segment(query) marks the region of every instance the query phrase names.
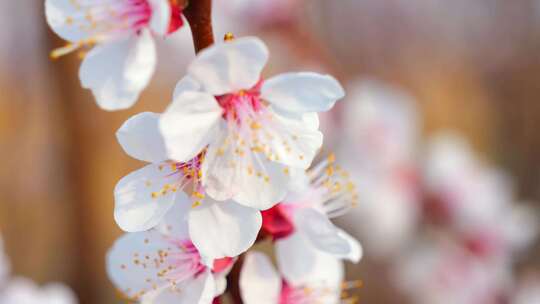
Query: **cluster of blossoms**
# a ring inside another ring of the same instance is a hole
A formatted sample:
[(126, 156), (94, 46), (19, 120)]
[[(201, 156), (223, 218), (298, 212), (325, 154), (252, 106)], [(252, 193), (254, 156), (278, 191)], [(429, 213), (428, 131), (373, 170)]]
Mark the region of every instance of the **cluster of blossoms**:
[[(331, 76), (308, 72), (283, 74), (267, 79), (260, 76), (270, 56), (266, 45), (257, 38), (226, 39), (199, 52), (174, 90), (171, 103), (163, 113), (144, 112), (131, 117), (119, 129), (116, 135), (121, 147), (129, 155), (148, 164), (121, 179), (114, 189), (115, 206), (114, 217), (119, 227), (127, 233), (114, 244), (107, 257), (107, 273), (120, 292), (129, 300), (145, 303), (207, 304), (217, 302), (226, 289), (227, 276), (236, 263), (244, 261), (240, 283), (244, 302), (286, 304), (329, 303), (354, 303), (355, 299), (343, 294), (343, 290), (357, 286), (355, 282), (343, 283), (342, 259), (359, 262), (363, 249), (354, 238), (332, 224), (330, 219), (343, 215), (358, 202), (356, 190), (347, 173), (336, 164), (333, 155), (309, 169), (324, 140), (319, 128), (318, 112), (328, 111), (345, 94), (341, 85)], [(48, 22), (56, 32), (71, 43), (52, 53), (57, 56), (96, 44), (84, 58), (80, 72), (83, 87), (90, 88), (102, 108), (109, 110), (123, 109), (132, 105), (149, 80), (155, 66), (155, 49), (151, 37), (169, 35), (182, 25), (181, 6), (175, 0), (46, 0)], [(257, 252), (242, 256), (260, 237), (274, 240), (280, 266), (281, 276), (274, 271), (265, 257)]]
[[(408, 248), (397, 267), (397, 273), (403, 288), (411, 290), (418, 303), (514, 303), (515, 285), (516, 280), (513, 268), (521, 253), (531, 245), (538, 233), (536, 212), (522, 203), (518, 204), (514, 202), (513, 193), (507, 177), (498, 170), (485, 165), (477, 159), (463, 139), (453, 134), (445, 134), (434, 136), (427, 149), (424, 166), (422, 170), (422, 185), (424, 194), (422, 204), (424, 229), (432, 233), (412, 243), (414, 247)], [(433, 238), (439, 234), (445, 237)]]
[[(362, 205), (354, 211), (356, 218), (348, 219), (351, 226), (357, 226), (368, 255), (383, 259), (396, 286), (412, 297), (413, 303), (492, 304), (505, 303), (528, 304), (537, 303), (540, 286), (537, 278), (519, 279), (514, 270), (521, 254), (530, 247), (539, 232), (536, 211), (522, 203), (516, 203), (510, 181), (503, 172), (484, 163), (476, 157), (464, 139), (453, 133), (440, 133), (432, 135), (423, 152), (416, 149), (418, 142), (417, 114), (412, 99), (396, 89), (374, 81), (355, 82), (349, 96), (355, 103), (345, 103), (345, 121), (355, 131), (347, 134), (346, 146), (339, 150), (349, 166), (354, 166), (354, 180), (364, 189)], [(360, 159), (354, 157), (360, 153), (367, 157)], [(358, 216), (363, 220), (357, 224)]]
[(35, 283), (28, 279), (19, 277), (10, 277), (10, 264), (8, 259), (4, 252), (2, 239), (0, 239), (0, 303), (5, 304), (75, 304), (78, 302), (75, 296), (71, 290), (63, 285), (58, 283), (51, 284), (41, 287), (37, 286)]

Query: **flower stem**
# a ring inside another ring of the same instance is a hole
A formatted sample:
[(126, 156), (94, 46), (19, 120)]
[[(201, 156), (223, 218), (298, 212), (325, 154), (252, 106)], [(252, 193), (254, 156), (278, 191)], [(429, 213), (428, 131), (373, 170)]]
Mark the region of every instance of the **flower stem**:
[(214, 38), (212, 26), (212, 0), (190, 0), (188, 6), (183, 12), (191, 28), (195, 51), (197, 53), (214, 43)]

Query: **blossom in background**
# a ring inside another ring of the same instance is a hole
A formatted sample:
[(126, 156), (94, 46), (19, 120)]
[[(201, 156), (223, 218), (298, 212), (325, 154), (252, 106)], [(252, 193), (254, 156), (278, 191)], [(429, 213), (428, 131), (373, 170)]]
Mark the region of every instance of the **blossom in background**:
[(422, 180), (425, 196), (423, 203), (424, 219), (422, 229), (432, 233), (431, 237), (425, 237), (411, 247), (396, 264), (398, 284), (401, 288), (413, 296), (417, 303), (441, 303), (464, 304), (509, 302), (511, 295), (513, 276), (512, 269), (516, 256), (529, 246), (538, 234), (537, 211), (523, 204), (515, 204), (513, 190), (506, 176), (496, 169), (488, 166), (478, 159), (464, 139), (453, 133), (442, 132), (434, 135), (428, 143), (423, 163)]
[(0, 236), (0, 286), (2, 286), (7, 280), (9, 276), (11, 267), (8, 259), (6, 255), (4, 250), (4, 246), (2, 238)]
[(380, 258), (396, 253), (410, 238), (413, 234), (419, 218), (420, 209), (418, 187), (416, 149), (419, 138), (419, 118), (414, 99), (401, 90), (385, 83), (375, 80), (355, 80), (347, 85), (348, 97), (343, 103), (343, 125), (338, 155), (342, 162), (351, 171), (351, 178), (362, 191), (362, 203), (342, 218), (354, 235), (360, 237), (368, 253)]
[[(348, 283), (343, 283), (343, 265), (339, 260), (323, 253), (319, 253), (311, 258), (315, 259), (308, 272), (304, 272), (300, 275), (294, 271), (297, 267), (290, 268), (284, 267), (279, 267), (279, 274), (274, 268), (267, 256), (259, 252), (254, 251), (248, 253), (244, 261), (240, 276), (240, 290), (244, 304), (322, 304), (355, 303), (356, 299), (347, 297), (342, 299), (342, 288), (359, 287), (358, 282)], [(291, 259), (292, 265), (303, 264), (302, 256), (295, 251), (290, 256), (284, 255)]]
[(276, 27), (281, 25), (285, 25), (296, 22), (300, 16), (300, 10), (303, 4), (303, 0), (218, 0), (214, 2), (219, 11), (224, 13), (215, 16), (225, 18), (232, 24), (240, 23), (238, 28), (247, 27)]
[(123, 295), (128, 299), (144, 303), (209, 304), (218, 296), (224, 292), (226, 287), (226, 276), (234, 264), (234, 259), (228, 257), (215, 260), (203, 259), (193, 244), (189, 234), (187, 222), (183, 218), (186, 211), (183, 205), (177, 204), (174, 208), (155, 229), (143, 232), (127, 233), (118, 240), (109, 252), (107, 258), (107, 269), (109, 277)]
[(72, 291), (63, 285), (59, 284), (49, 284), (42, 287), (37, 286), (35, 283), (27, 279), (19, 278), (15, 278), (0, 291), (0, 303), (5, 304), (75, 304), (78, 302)]
[(206, 156), (202, 164), (202, 182), (208, 194), (216, 200), (233, 199), (243, 205), (263, 210), (271, 207), (285, 197), (292, 170), (308, 168), (322, 143), (322, 134), (318, 129), (319, 125), (317, 112), (329, 110), (337, 100), (344, 96), (344, 91), (338, 82), (330, 76), (313, 73), (287, 73), (265, 80), (261, 78), (261, 72), (268, 59), (268, 51), (264, 43), (258, 39), (249, 37), (217, 44), (200, 52), (194, 62), (188, 67), (187, 76), (180, 81), (175, 90), (173, 102), (161, 116), (159, 124), (169, 158), (181, 162), (185, 162), (202, 153)]
[(512, 278), (510, 264), (487, 261), (473, 256), (462, 247), (451, 242), (431, 239), (432, 240), (423, 240), (413, 244), (409, 250), (403, 253), (402, 257), (396, 261), (395, 279), (398, 286), (413, 298), (414, 303), (424, 304), (460, 304), (497, 303), (505, 296), (505, 292)]
[(185, 219), (188, 223), (190, 238), (198, 250), (205, 259), (212, 259), (238, 255), (246, 250), (254, 243), (261, 226), (262, 218), (259, 210), (241, 205), (231, 200), (227, 200), (218, 202), (206, 196), (200, 180), (201, 174), (201, 164), (204, 160), (204, 153), (184, 163), (169, 161), (164, 144), (158, 129), (159, 114), (145, 112), (134, 116), (125, 122), (117, 132), (118, 141), (127, 154), (137, 159), (151, 163), (131, 173), (120, 180), (114, 189), (115, 199), (114, 217), (121, 229), (130, 232), (136, 232), (150, 229), (158, 225), (173, 206), (182, 205), (185, 213), (180, 215), (179, 220)]
[(512, 300), (509, 302), (512, 304), (533, 304), (540, 303), (540, 278), (538, 273), (532, 275), (529, 274), (517, 284), (515, 291), (511, 296)]
[(465, 140), (457, 135), (449, 132), (441, 132), (433, 136), (429, 142), (424, 165), (424, 183), (428, 197), (423, 204), (427, 220), (454, 233), (457, 238), (473, 253), (489, 258), (504, 258), (516, 253), (528, 247), (537, 236), (539, 231), (537, 220), (537, 212), (523, 203), (516, 203), (512, 187), (507, 177), (500, 170), (487, 166), (478, 160)]
[(358, 241), (333, 224), (330, 219), (343, 215), (357, 204), (358, 196), (355, 186), (349, 179), (349, 174), (340, 167), (334, 164), (335, 158), (333, 153), (307, 172), (299, 171), (294, 176), (295, 182), (290, 192), (284, 200), (270, 209), (263, 211), (263, 229), (265, 233), (272, 236), (276, 242), (286, 242), (289, 237), (304, 239), (306, 246), (311, 246), (339, 258), (345, 258), (357, 263), (362, 255), (362, 249)]
[(154, 72), (156, 64), (156, 51), (153, 39), (155, 35), (164, 36), (173, 32), (182, 26), (183, 22), (181, 13), (182, 9), (175, 1), (165, 0), (113, 0), (109, 1), (95, 0), (46, 0), (45, 5), (47, 21), (53, 31), (68, 42), (66, 46), (53, 51), (51, 56), (55, 58), (80, 49), (91, 49), (85, 56), (78, 73), (83, 87), (91, 90), (99, 106), (106, 110), (118, 110), (131, 107), (136, 101), (141, 91), (146, 87)]
[(28, 279), (16, 277), (11, 279), (10, 275), (10, 263), (4, 251), (3, 243), (0, 236), (0, 304), (75, 304), (78, 302), (73, 292), (67, 287), (58, 283), (54, 283), (48, 284), (42, 287), (36, 285), (35, 283)]

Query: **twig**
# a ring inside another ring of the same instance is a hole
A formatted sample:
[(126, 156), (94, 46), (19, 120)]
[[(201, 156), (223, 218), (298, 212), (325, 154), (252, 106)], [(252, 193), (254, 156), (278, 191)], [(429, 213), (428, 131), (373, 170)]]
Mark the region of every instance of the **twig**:
[(187, 20), (191, 28), (195, 51), (197, 53), (214, 43), (214, 38), (212, 24), (212, 0), (191, 0), (183, 13)]
[(240, 276), (240, 272), (243, 265), (244, 259), (244, 253), (238, 257), (236, 262), (228, 276), (227, 279), (228, 292), (233, 303), (236, 304), (243, 304), (242, 298), (241, 298), (239, 282)]

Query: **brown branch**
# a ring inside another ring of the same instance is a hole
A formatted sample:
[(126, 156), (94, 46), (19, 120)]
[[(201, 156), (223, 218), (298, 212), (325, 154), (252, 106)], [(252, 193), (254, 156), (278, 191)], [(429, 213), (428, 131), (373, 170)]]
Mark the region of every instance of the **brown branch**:
[(230, 298), (234, 304), (243, 304), (241, 296), (239, 282), (240, 276), (240, 272), (243, 265), (244, 259), (244, 253), (238, 257), (236, 262), (228, 276), (227, 281), (228, 291)]
[(212, 0), (190, 0), (188, 6), (183, 12), (191, 28), (195, 51), (197, 53), (214, 43), (214, 38), (212, 26)]

